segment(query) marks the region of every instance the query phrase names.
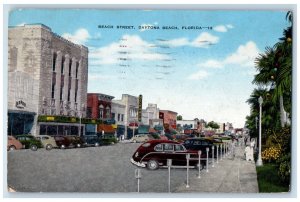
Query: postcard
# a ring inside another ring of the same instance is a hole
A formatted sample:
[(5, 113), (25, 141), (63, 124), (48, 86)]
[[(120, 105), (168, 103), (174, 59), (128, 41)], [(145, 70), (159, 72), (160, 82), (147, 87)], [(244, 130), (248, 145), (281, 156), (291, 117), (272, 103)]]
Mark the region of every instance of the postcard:
[(7, 82), (7, 192), (34, 193), (150, 193), (182, 194), (191, 193), (202, 194), (213, 193), (289, 193), (291, 189), (292, 157), (291, 153), (292, 125), (292, 82), (293, 9), (254, 10), (236, 9), (154, 9), (48, 8), (25, 8), (11, 9), (8, 17)]

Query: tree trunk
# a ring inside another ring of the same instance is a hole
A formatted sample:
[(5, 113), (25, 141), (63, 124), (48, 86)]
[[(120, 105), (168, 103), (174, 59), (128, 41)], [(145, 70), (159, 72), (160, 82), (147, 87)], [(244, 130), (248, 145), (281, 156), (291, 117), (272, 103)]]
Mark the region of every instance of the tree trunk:
[(283, 97), (281, 94), (280, 98), (279, 102), (280, 100), (280, 115), (281, 127), (284, 127), (286, 123), (286, 117), (287, 119), (286, 112), (284, 109), (283, 101)]

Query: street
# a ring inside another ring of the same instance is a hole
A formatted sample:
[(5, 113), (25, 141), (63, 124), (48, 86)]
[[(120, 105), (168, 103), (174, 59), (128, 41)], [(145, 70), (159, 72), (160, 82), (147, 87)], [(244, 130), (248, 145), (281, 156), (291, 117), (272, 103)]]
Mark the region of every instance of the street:
[[(7, 177), (8, 185), (18, 192), (100, 192), (104, 193), (121, 192), (137, 192), (137, 181), (134, 174), (137, 167), (130, 162), (131, 156), (140, 144), (136, 143), (118, 143), (116, 145), (63, 150), (55, 149), (48, 151), (41, 149), (35, 152), (30, 150), (24, 150), (8, 152), (8, 175)], [(140, 181), (140, 192), (153, 192), (157, 193), (161, 192), (168, 193), (168, 170), (163, 168), (153, 171), (143, 168), (141, 170), (142, 177)], [(171, 169), (171, 192), (176, 191), (176, 189), (184, 184), (186, 180), (186, 169)], [(191, 169), (190, 174), (196, 176), (197, 172), (196, 169)]]

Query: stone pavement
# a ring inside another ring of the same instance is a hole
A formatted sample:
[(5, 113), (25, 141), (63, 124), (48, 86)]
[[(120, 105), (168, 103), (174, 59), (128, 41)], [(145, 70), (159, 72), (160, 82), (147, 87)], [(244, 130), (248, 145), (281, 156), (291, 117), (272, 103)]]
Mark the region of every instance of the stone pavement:
[(216, 164), (216, 159), (213, 168), (211, 162), (208, 167), (209, 173), (205, 169), (201, 170), (200, 179), (198, 177), (198, 172), (192, 171), (189, 178), (189, 188), (186, 188), (186, 184), (182, 184), (175, 192), (180, 193), (184, 193), (188, 192), (195, 193), (258, 193), (258, 187), (257, 178), (256, 167), (254, 162), (246, 162), (244, 155), (244, 146), (239, 146), (241, 147), (236, 147), (236, 155), (234, 159), (229, 152), (226, 157), (221, 160), (219, 158), (219, 162), (220, 163)]

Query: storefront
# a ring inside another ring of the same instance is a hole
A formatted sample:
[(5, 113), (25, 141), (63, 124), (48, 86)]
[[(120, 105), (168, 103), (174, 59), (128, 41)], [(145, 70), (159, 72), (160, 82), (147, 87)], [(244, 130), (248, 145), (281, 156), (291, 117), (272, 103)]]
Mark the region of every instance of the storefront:
[(32, 128), (34, 123), (34, 118), (35, 114), (34, 112), (18, 111), (13, 111), (9, 110), (8, 113), (8, 123), (7, 134), (10, 135), (14, 135), (12, 136), (23, 134), (27, 134), (31, 133)]

